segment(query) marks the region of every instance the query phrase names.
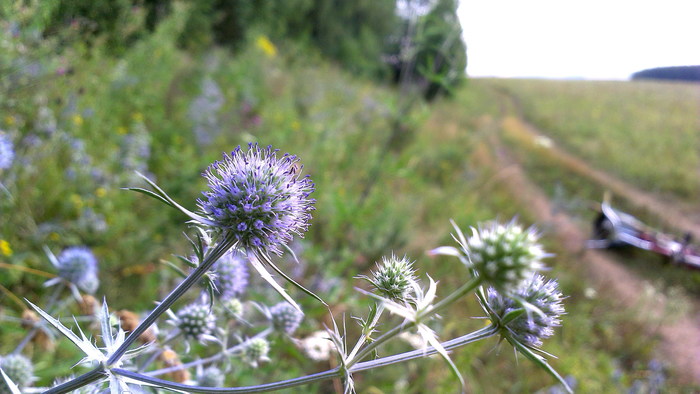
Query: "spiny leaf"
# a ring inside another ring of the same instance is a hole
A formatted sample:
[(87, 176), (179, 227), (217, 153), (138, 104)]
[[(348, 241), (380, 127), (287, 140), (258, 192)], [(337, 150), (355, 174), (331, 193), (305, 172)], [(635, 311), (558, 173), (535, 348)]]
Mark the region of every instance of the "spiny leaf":
[(265, 281), (266, 281), (288, 302), (299, 311), (303, 313), (302, 309), (299, 306), (287, 293), (274, 279), (270, 273), (266, 270), (263, 264), (259, 261), (255, 255), (249, 253), (249, 260), (251, 264)]
[(77, 346), (92, 360), (101, 360), (104, 356), (84, 335), (78, 326), (82, 339), (77, 336), (74, 332), (66, 327), (60, 322), (29, 301), (25, 299), (26, 302), (45, 319), (60, 332), (70, 340)]
[(6, 385), (9, 389), (12, 394), (22, 394), (18, 387), (6, 374), (2, 368), (0, 368), (0, 373)]
[(291, 283), (298, 288), (303, 292), (319, 301), (321, 303), (328, 308), (327, 303), (318, 296), (295, 281), (285, 273), (276, 266), (268, 257), (270, 256), (262, 255), (266, 263), (276, 272), (286, 280)]

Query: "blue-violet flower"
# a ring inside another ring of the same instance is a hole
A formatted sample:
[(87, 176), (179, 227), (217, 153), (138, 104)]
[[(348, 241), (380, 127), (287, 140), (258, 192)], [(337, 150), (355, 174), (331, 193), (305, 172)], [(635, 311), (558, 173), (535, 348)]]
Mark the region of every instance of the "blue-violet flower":
[(293, 234), (302, 235), (308, 228), (315, 200), (308, 197), (314, 190), (314, 185), (308, 176), (300, 177), (300, 167), (296, 156), (284, 154), (280, 159), (270, 145), (262, 150), (257, 144), (250, 144), (247, 152), (238, 147), (230, 154), (225, 154), (223, 160), (213, 163), (204, 174), (211, 190), (203, 192), (204, 198), (197, 200), (201, 211), (214, 225), (215, 230), (235, 235), (240, 247), (248, 251), (273, 252), (280, 255), (282, 247), (290, 242)]

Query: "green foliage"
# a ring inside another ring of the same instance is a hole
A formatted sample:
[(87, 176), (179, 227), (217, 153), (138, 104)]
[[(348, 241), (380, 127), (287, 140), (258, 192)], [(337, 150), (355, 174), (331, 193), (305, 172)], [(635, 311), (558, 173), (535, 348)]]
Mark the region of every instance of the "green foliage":
[[(52, 40), (32, 40), (32, 29), (45, 27), (46, 2), (36, 3), (36, 10), (22, 8), (19, 36), (2, 38), (27, 45), (28, 53), (52, 71), (24, 79), (2, 78), (2, 129), (10, 134), (17, 147), (18, 164), (0, 174), (0, 180), (14, 198), (0, 200), (0, 239), (11, 247), (11, 253), (0, 247), (0, 259), (19, 268), (52, 271), (42, 249), (84, 244), (93, 247), (99, 260), (102, 287), (98, 290), (117, 310), (127, 306), (148, 310), (161, 291), (180, 281), (161, 263), (187, 251), (182, 215), (121, 187), (144, 186), (121, 160), (129, 137), (146, 132), (151, 153), (143, 163), (166, 192), (191, 210), (205, 185), (199, 174), (225, 150), (254, 141), (298, 154), (316, 183), (317, 210), (307, 238), (299, 244), (301, 265), (283, 259), (279, 264), (306, 288), (322, 293), (341, 310), (365, 308), (354, 297), (340, 299), (339, 292), (358, 284), (348, 278), (365, 272), (390, 251), (416, 257), (416, 271), (434, 273), (446, 291), (463, 283), (452, 261), (422, 258), (424, 250), (450, 242), (448, 218), (467, 225), (499, 215), (504, 219), (520, 213), (523, 222), (535, 221), (491, 180), (495, 175), (474, 164), (480, 141), (492, 132), (499, 107), (498, 96), (481, 84), (469, 83), (455, 91), (456, 102), (437, 101), (432, 105), (401, 106), (401, 95), (323, 62), (305, 44), (283, 40), (278, 37), (296, 30), (313, 4), (303, 1), (280, 4), (276, 7), (296, 22), (286, 25), (269, 3), (260, 2), (265, 29), (249, 30), (235, 53), (203, 47), (211, 39), (206, 26), (216, 21), (205, 16), (221, 3), (171, 4), (145, 1), (147, 27), (151, 10), (163, 9), (166, 16), (132, 43), (129, 25), (115, 20), (114, 29), (134, 45), (124, 46), (120, 57), (115, 57), (111, 40), (95, 40), (89, 49), (64, 30), (60, 49)], [(639, 368), (633, 360), (646, 360), (654, 343), (644, 336), (634, 315), (618, 313), (605, 298), (587, 299), (580, 274), (569, 270), (578, 257), (556, 251), (564, 292), (572, 295), (564, 322), (563, 339), (552, 340), (552, 352), (563, 356), (554, 366), (581, 379), (584, 392), (599, 392), (614, 387), (615, 364), (622, 359), (621, 374), (625, 376)], [(552, 382), (545, 374), (522, 362), (515, 370), (509, 352), (494, 352), (495, 341), (455, 352), (455, 360), (475, 391), (535, 391)], [(356, 376), (384, 391), (422, 391), (455, 387), (443, 365), (431, 361), (392, 367)], [(263, 365), (253, 373), (243, 368), (227, 374), (227, 383), (246, 384), (288, 377), (322, 367), (308, 360), (292, 343), (276, 337), (273, 342), (275, 364)], [(211, 111), (217, 127), (210, 143), (198, 144), (191, 109), (207, 78), (218, 85), (224, 104)], [(77, 354), (64, 344), (46, 352), (36, 343), (27, 351), (33, 354), (41, 384), (66, 371)], [(0, 284), (19, 297), (40, 298), (45, 278), (32, 273), (0, 267)], [(481, 314), (475, 301), (466, 301), (445, 312), (439, 322), (447, 339)], [(0, 324), (0, 353), (6, 354), (25, 333), (16, 323)], [(299, 329), (303, 335), (321, 328), (326, 309), (304, 304), (308, 319)], [(364, 14), (354, 14), (349, 4), (325, 12), (350, 21), (371, 14), (372, 4), (365, 2)], [(2, 65), (20, 70), (24, 54), (12, 49), (0, 53)], [(335, 52), (341, 60), (364, 54), (357, 42)], [(42, 131), (41, 112), (53, 114), (56, 131)], [(3, 293), (1, 300), (6, 316), (20, 313)], [(348, 59), (370, 75), (380, 69)], [(308, 391), (332, 391), (330, 383), (319, 383)], [(425, 44), (434, 45), (432, 30), (425, 27)], [(348, 318), (347, 327), (352, 336), (361, 330)], [(391, 350), (411, 350), (408, 344), (398, 342)], [(367, 43), (380, 44), (357, 26)], [(257, 39), (264, 38), (278, 51), (271, 51)], [(18, 15), (13, 8), (8, 20)]]
[(697, 104), (700, 99), (699, 92), (695, 85), (645, 82), (608, 82), (504, 80), (495, 82), (513, 95), (521, 106), (525, 116), (568, 150), (575, 152), (597, 168), (605, 170), (642, 187), (647, 190), (671, 194), (695, 202), (700, 194), (700, 181), (695, 170), (700, 164), (700, 129), (697, 125)]

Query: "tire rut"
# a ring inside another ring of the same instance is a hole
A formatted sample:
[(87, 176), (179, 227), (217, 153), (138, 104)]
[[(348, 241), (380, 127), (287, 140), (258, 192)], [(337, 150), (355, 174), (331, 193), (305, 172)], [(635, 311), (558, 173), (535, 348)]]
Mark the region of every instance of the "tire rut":
[[(644, 299), (639, 296), (645, 293), (649, 284), (628, 270), (610, 254), (603, 251), (585, 249), (584, 245), (589, 236), (575, 222), (570, 216), (556, 209), (544, 191), (530, 180), (523, 168), (495, 133), (491, 133), (486, 141), (489, 147), (490, 157), (481, 157), (484, 166), (493, 166), (499, 175), (498, 180), (521, 205), (527, 207), (538, 219), (540, 226), (548, 230), (566, 250), (579, 258), (579, 264), (583, 264), (588, 275), (599, 288), (608, 289), (621, 305), (626, 308), (640, 308), (644, 311), (664, 311), (667, 303), (665, 299)], [(660, 357), (674, 366), (674, 371), (679, 380), (684, 383), (700, 384), (700, 322), (699, 305), (695, 301), (692, 313), (678, 318), (672, 322), (667, 322), (648, 335), (660, 335), (660, 341), (658, 351)]]

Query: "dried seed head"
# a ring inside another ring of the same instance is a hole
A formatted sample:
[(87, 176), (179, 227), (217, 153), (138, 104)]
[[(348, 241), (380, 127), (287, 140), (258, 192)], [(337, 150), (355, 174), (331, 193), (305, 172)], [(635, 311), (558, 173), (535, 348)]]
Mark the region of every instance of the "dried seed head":
[[(136, 313), (126, 310), (119, 310), (116, 314), (120, 320), (120, 324), (123, 330), (128, 333), (133, 331), (137, 328), (140, 323), (139, 317)], [(152, 327), (150, 327), (139, 336), (139, 341), (142, 343), (148, 343), (155, 342), (157, 338), (154, 331)]]

